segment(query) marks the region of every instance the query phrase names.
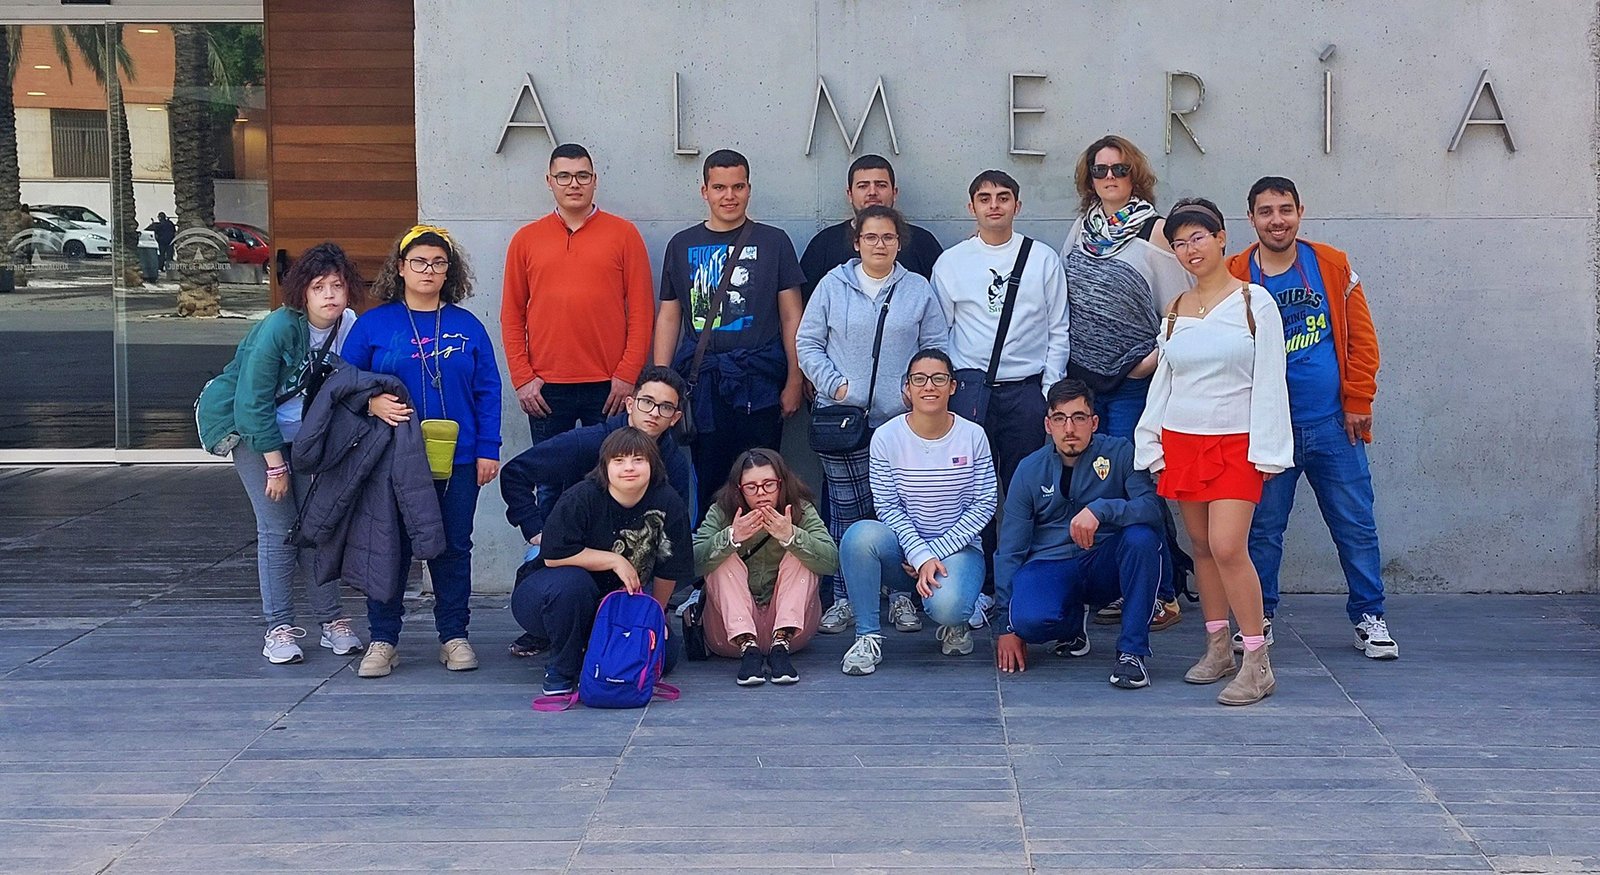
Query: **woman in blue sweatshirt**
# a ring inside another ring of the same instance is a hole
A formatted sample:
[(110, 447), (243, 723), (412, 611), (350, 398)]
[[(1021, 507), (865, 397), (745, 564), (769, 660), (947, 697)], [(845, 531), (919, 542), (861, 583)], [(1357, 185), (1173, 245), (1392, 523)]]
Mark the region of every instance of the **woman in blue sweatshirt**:
[[(356, 368), (400, 377), (410, 394), (409, 404), (387, 394), (371, 400), (368, 411), (394, 425), (411, 418), (453, 420), (459, 427), (450, 477), (436, 480), (447, 543), (444, 553), (429, 562), (435, 596), (434, 617), (441, 646), (438, 659), (452, 672), (477, 668), (477, 659), (467, 639), (471, 585), (471, 535), (479, 490), (496, 478), (501, 437), (501, 382), (492, 344), (481, 321), (458, 303), (472, 293), (472, 274), (465, 256), (444, 228), (418, 225), (401, 237), (371, 290), (384, 303), (361, 316), (344, 345), (343, 358)], [(386, 677), (398, 661), (396, 647), (403, 622), (403, 584), (392, 602), (367, 601), (372, 641), (357, 673), (362, 677)], [(403, 538), (401, 575), (410, 571), (409, 543)]]

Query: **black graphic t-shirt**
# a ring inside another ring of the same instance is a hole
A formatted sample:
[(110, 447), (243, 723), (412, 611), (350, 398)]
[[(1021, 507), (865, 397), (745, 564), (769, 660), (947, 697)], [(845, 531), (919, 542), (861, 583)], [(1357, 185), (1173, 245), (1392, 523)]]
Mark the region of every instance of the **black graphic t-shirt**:
[[(568, 559), (586, 548), (618, 553), (630, 559), (648, 593), (652, 578), (682, 581), (693, 578), (693, 556), (689, 517), (683, 501), (671, 487), (664, 484), (650, 487), (636, 505), (626, 508), (618, 503), (606, 488), (587, 477), (561, 495), (544, 525), (540, 555), (533, 561), (543, 566), (545, 559)], [(610, 571), (593, 575), (602, 590), (607, 592), (621, 588), (621, 581)]]
[[(774, 342), (781, 334), (777, 295), (784, 289), (801, 287), (805, 281), (791, 240), (782, 229), (755, 222), (741, 252), (734, 256), (728, 295), (713, 331), (709, 351), (715, 353), (740, 348), (759, 348)], [(737, 229), (725, 232), (710, 231), (702, 222), (681, 231), (670, 240), (665, 253), (660, 298), (664, 301), (685, 301), (684, 332), (693, 341), (706, 326), (711, 301), (729, 261), (730, 247), (739, 233)]]

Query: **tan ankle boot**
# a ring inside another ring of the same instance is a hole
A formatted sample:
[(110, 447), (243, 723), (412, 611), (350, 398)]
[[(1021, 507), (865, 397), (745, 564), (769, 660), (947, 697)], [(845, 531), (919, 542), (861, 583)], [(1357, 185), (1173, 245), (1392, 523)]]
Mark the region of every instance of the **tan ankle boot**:
[(1237, 668), (1231, 648), (1231, 639), (1229, 629), (1225, 628), (1207, 635), (1205, 653), (1197, 663), (1185, 674), (1184, 681), (1194, 684), (1212, 684), (1234, 674)]
[(1257, 702), (1273, 693), (1275, 689), (1275, 679), (1268, 654), (1269, 648), (1264, 646), (1254, 651), (1245, 651), (1238, 676), (1224, 688), (1218, 697), (1218, 702), (1225, 705), (1247, 705)]

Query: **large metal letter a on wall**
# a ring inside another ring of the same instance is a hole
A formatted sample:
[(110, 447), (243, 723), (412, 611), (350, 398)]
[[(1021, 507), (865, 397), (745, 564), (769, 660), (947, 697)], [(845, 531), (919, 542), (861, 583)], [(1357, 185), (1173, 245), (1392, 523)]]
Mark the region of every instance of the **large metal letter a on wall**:
[[(1177, 120), (1201, 154), (1206, 153), (1185, 117), (1197, 111), (1203, 103), (1205, 92), (1204, 82), (1197, 74), (1183, 71), (1169, 71), (1166, 76), (1166, 101), (1167, 115), (1165, 129), (1165, 153), (1170, 154), (1172, 150), (1172, 121)], [(1173, 81), (1179, 77), (1191, 79), (1197, 87), (1197, 94), (1193, 105), (1187, 109), (1179, 110), (1173, 108)]]
[(811, 153), (814, 141), (816, 118), (822, 103), (826, 101), (849, 153), (854, 154), (868, 118), (875, 102), (882, 102), (892, 152), (896, 155), (900, 153), (889, 104), (884, 87), (883, 79), (879, 75), (853, 136), (847, 133), (845, 125), (823, 77), (819, 75), (816, 99), (813, 108), (805, 153), (808, 157)]
[[(497, 154), (501, 152), (511, 128), (542, 128), (550, 142), (552, 149), (558, 144), (535, 87), (531, 74), (525, 74), (525, 79), (514, 100), (495, 150)], [(534, 109), (538, 119), (529, 121), (518, 121), (516, 116), (525, 95), (531, 97)]]
[[(1482, 73), (1456, 132), (1447, 150), (1451, 152), (1456, 151), (1469, 125), (1499, 126), (1503, 135), (1506, 147), (1514, 153), (1517, 149), (1507, 120), (1500, 102), (1491, 82), (1489, 69), (1485, 68)], [(1487, 118), (1474, 118), (1473, 116), (1486, 94), (1494, 110), (1494, 116)]]

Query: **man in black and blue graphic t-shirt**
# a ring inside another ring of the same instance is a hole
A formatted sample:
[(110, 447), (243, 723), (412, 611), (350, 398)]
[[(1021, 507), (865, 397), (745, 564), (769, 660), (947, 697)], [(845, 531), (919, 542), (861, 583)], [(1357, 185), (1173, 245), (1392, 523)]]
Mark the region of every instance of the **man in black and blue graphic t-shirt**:
[[(803, 311), (800, 286), (805, 282), (792, 243), (784, 230), (747, 219), (750, 190), (748, 160), (733, 150), (717, 150), (705, 160), (701, 193), (709, 208), (709, 218), (676, 234), (665, 252), (655, 335), (654, 362), (672, 367), (694, 386), (685, 415), (692, 416), (698, 435), (693, 449), (701, 509), (707, 507), (739, 453), (758, 446), (779, 449), (783, 419), (798, 410), (803, 400), (795, 339)], [(731, 270), (726, 298), (714, 325), (706, 325), (714, 295), (726, 272)], [(698, 376), (691, 374), (696, 344), (707, 329), (712, 332)], [(748, 222), (750, 231), (737, 253), (730, 251)]]

